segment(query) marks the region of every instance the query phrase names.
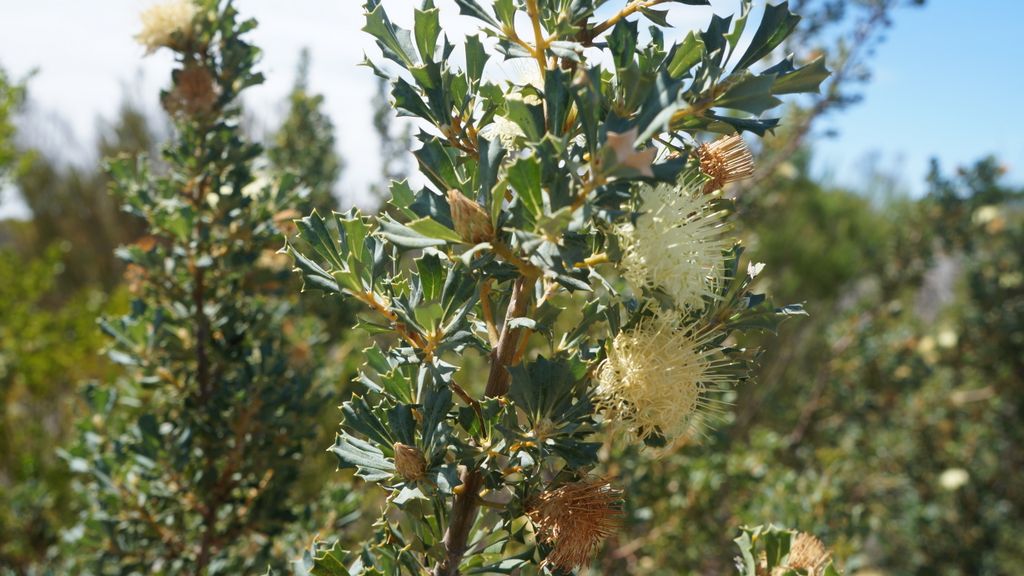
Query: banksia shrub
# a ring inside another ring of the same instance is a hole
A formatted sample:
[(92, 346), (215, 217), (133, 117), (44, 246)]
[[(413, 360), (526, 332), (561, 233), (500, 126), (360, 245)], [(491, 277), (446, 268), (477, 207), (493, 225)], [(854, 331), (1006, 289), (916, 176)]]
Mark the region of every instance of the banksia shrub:
[[(198, 3), (178, 2), (147, 11), (140, 40), (150, 49), (172, 49), (176, 62), (164, 100), (175, 129), (159, 163), (143, 157), (110, 159), (114, 191), (132, 214), (145, 220), (147, 236), (117, 253), (128, 263), (133, 300), (129, 314), (100, 323), (110, 338), (110, 357), (124, 367), (124, 378), (91, 386), (87, 395), (93, 413), (80, 422), (81, 439), (65, 456), (82, 485), (88, 504), (79, 524), (64, 537), (69, 553), (66, 574), (251, 574), (288, 563), (275, 540), (284, 538), (306, 502), (297, 500), (305, 445), (316, 433), (311, 425), (326, 399), (315, 379), (317, 366), (303, 338), (290, 339), (302, 319), (284, 282), (290, 274), (261, 265), (267, 251), (280, 248), (279, 215), (301, 200), (286, 175), (257, 182), (253, 163), (262, 151), (240, 131), (240, 92), (263, 81), (254, 68), (259, 52), (244, 36), (255, 23), (241, 20), (229, 1), (207, 0)], [(320, 339), (312, 328), (304, 336)]]
[[(713, 17), (705, 31), (669, 36), (666, 17), (648, 2), (622, 2), (605, 20), (591, 1), (505, 0), (489, 4), (460, 0), (457, 4), (482, 30), (455, 47), (444, 33), (440, 10), (429, 0), (415, 10), (411, 31), (396, 25), (378, 0), (368, 1), (365, 30), (375, 39), (380, 56), (368, 60), (377, 75), (389, 78), (395, 108), (419, 124), (417, 158), (423, 183), (393, 182), (388, 209), (373, 218), (357, 211), (301, 217), (287, 247), (307, 290), (359, 304), (368, 338), (359, 392), (342, 405), (343, 423), (331, 451), (340, 464), (387, 494), (374, 537), (351, 556), (327, 536), (311, 552), (314, 571), (449, 576), (472, 573), (512, 573), (533, 565), (550, 574), (585, 567), (599, 554), (601, 542), (618, 526), (616, 479), (586, 480), (602, 473), (602, 441), (662, 446), (679, 439), (696, 440), (721, 403), (720, 391), (736, 389), (747, 377), (754, 352), (736, 347), (736, 331), (772, 329), (782, 318), (803, 312), (799, 306), (776, 307), (752, 288), (756, 272), (729, 231), (730, 202), (704, 190), (750, 175), (750, 157), (736, 134), (763, 135), (779, 122), (763, 114), (781, 104), (780, 95), (815, 90), (828, 73), (820, 59), (803, 66), (773, 55), (799, 19), (785, 5), (769, 5), (755, 18), (747, 2), (736, 18)], [(640, 37), (639, 23), (650, 24), (650, 34)]]

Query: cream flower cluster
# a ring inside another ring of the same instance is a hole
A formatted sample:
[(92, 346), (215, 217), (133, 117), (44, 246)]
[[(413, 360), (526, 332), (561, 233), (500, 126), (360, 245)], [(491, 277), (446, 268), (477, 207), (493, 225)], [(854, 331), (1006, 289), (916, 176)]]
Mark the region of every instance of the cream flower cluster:
[(641, 190), (642, 212), (634, 224), (625, 224), (618, 227), (618, 233), (624, 248), (622, 263), (624, 276), (635, 289), (659, 287), (672, 297), (681, 310), (703, 311), (707, 298), (713, 298), (725, 275), (727, 252), (732, 246), (731, 240), (724, 235), (726, 225), (720, 214), (714, 210), (701, 190), (702, 183), (683, 183), (675, 186), (663, 185), (656, 187), (646, 186)]
[(481, 130), (481, 134), (487, 139), (500, 141), (503, 148), (507, 150), (515, 150), (520, 147), (518, 144), (520, 139), (526, 136), (520, 126), (511, 120), (503, 116), (495, 116), (492, 123), (487, 125)]
[(598, 368), (595, 396), (597, 405), (608, 419), (626, 426), (641, 441), (657, 432), (671, 440), (686, 435), (699, 428), (702, 415), (717, 411), (719, 401), (708, 394), (730, 386), (732, 379), (722, 368), (732, 365), (719, 347), (710, 345), (715, 333), (697, 333), (680, 327), (674, 315), (647, 318), (634, 329), (620, 333), (614, 338), (607, 357)]
[(191, 0), (173, 0), (160, 4), (154, 5), (141, 14), (143, 28), (134, 38), (147, 49), (147, 54), (151, 54), (162, 47), (175, 47), (175, 33), (186, 37), (191, 33), (192, 23), (197, 11), (195, 6)]

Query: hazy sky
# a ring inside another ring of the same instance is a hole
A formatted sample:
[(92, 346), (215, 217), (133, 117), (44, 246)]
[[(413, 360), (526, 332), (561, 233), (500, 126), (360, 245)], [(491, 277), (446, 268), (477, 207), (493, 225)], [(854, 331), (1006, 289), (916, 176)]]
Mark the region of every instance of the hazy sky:
[[(938, 155), (947, 166), (965, 164), (987, 153), (997, 153), (1007, 164), (1014, 179), (1020, 181), (1024, 172), (1024, 123), (1017, 109), (1024, 90), (1024, 51), (1018, 42), (1020, 22), (1024, 21), (1024, 0), (928, 0), (927, 8), (899, 12), (888, 42), (882, 46), (874, 60), (875, 79), (866, 91), (866, 101), (828, 123), (840, 136), (819, 146), (818, 169), (842, 182), (856, 185), (862, 175), (865, 156), (874, 151), (880, 152), (883, 165), (898, 167), (906, 185), (919, 191), (929, 156)], [(113, 117), (129, 86), (139, 99), (155, 112), (159, 88), (166, 83), (172, 57), (166, 50), (143, 59), (143, 50), (131, 37), (139, 29), (138, 16), (153, 0), (0, 0), (0, 64), (17, 78), (33, 69), (39, 70), (29, 83), (36, 116), (54, 114), (66, 120), (71, 134), (51, 138), (71, 156), (80, 158), (91, 150), (98, 117)], [(349, 200), (360, 200), (379, 173), (379, 159), (371, 125), (370, 102), (374, 95), (374, 79), (368, 68), (358, 66), (365, 53), (376, 54), (376, 49), (363, 32), (360, 0), (235, 0), (244, 15), (256, 17), (260, 24), (251, 39), (265, 50), (261, 66), (268, 82), (248, 92), (246, 104), (260, 126), (275, 127), (284, 111), (282, 103), (293, 81), (293, 71), (301, 48), (308, 47), (312, 53), (311, 88), (325, 94), (327, 109), (339, 131), (339, 149), (349, 164), (338, 190)], [(473, 21), (458, 16), (452, 0), (439, 0), (448, 34), (469, 30)], [(384, 1), (398, 22), (409, 20), (409, 0)], [(731, 12), (738, 0), (712, 1), (718, 12)], [(0, 208), (0, 216), (18, 208), (9, 199)], [(698, 18), (710, 13), (698, 9)]]

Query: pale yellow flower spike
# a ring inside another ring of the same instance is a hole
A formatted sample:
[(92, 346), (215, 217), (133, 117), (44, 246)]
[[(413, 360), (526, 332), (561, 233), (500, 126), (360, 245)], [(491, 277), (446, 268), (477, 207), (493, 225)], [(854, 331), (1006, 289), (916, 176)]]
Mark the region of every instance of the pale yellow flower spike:
[(192, 23), (197, 11), (195, 6), (191, 0), (173, 0), (152, 6), (141, 14), (143, 29), (135, 36), (135, 40), (147, 48), (147, 54), (151, 54), (161, 47), (177, 48), (174, 37), (176, 33), (188, 38), (192, 31)]
[(713, 299), (725, 278), (727, 253), (732, 247), (732, 240), (724, 236), (726, 226), (720, 212), (716, 212), (696, 183), (688, 185), (644, 187), (640, 194), (642, 200), (641, 213), (634, 224), (623, 224), (617, 229), (625, 251), (622, 262), (624, 276), (634, 288), (659, 287), (669, 294), (681, 310), (704, 310), (706, 298)]
[(677, 328), (673, 319), (651, 318), (642, 321), (636, 329), (618, 334), (613, 341), (607, 357), (598, 370), (595, 394), (597, 407), (611, 423), (624, 426), (641, 441), (658, 432), (670, 441), (700, 430), (703, 416), (718, 412), (720, 401), (711, 396), (714, 392), (731, 387), (735, 379), (722, 369), (733, 364), (722, 353), (722, 349), (708, 344), (716, 334)]

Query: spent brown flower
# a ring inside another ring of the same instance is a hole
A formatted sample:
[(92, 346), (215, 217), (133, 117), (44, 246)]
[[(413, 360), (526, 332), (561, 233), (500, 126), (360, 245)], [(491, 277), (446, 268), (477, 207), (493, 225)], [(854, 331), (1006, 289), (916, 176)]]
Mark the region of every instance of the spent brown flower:
[(172, 115), (198, 116), (210, 113), (217, 102), (218, 90), (213, 77), (207, 69), (199, 65), (189, 64), (175, 74), (175, 87), (165, 96), (164, 105), (167, 111)]
[(528, 514), (536, 529), (539, 541), (552, 547), (545, 561), (565, 570), (570, 570), (587, 565), (603, 540), (620, 528), (622, 515), (621, 491), (613, 488), (606, 479), (598, 476), (564, 484), (556, 488), (542, 492), (531, 504)]
[(816, 576), (821, 572), (830, 560), (830, 553), (822, 542), (811, 534), (800, 532), (794, 537), (786, 563), (786, 568), (805, 570), (811, 575)]
[(700, 163), (700, 169), (708, 178), (704, 188), (706, 194), (720, 189), (726, 184), (751, 177), (754, 172), (753, 156), (741, 136), (737, 135), (731, 135), (703, 145), (698, 148), (697, 153)]

